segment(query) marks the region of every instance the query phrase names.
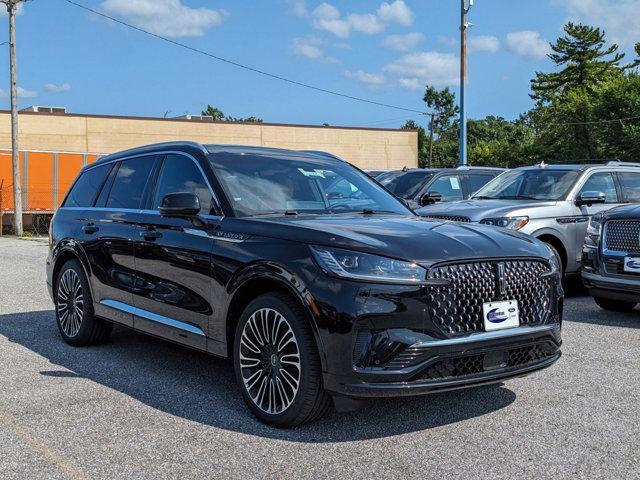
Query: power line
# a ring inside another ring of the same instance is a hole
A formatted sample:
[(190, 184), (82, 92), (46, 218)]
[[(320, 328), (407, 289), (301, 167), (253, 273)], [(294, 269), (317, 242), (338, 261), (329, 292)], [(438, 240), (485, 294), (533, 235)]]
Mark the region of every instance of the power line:
[(228, 64), (274, 79), (327, 94), (382, 107), (405, 111), (420, 114), (429, 113), (426, 112), (384, 103), (350, 95), (294, 80), (275, 74), (271, 73), (221, 57), (211, 53), (151, 32), (108, 15), (71, 0), (63, 0), (70, 4), (119, 24), (174, 45)]

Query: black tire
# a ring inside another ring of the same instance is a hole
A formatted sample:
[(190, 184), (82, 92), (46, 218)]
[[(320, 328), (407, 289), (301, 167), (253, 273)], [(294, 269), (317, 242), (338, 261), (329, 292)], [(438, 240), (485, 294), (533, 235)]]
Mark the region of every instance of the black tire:
[(630, 302), (608, 299), (610, 298), (598, 297), (594, 297), (596, 304), (601, 308), (608, 311), (619, 312), (630, 312), (636, 307), (637, 303), (635, 302)]
[[(264, 423), (279, 428), (292, 427), (315, 420), (326, 414), (332, 404), (331, 398), (323, 389), (321, 364), (316, 343), (302, 307), (287, 295), (280, 293), (272, 293), (259, 296), (245, 308), (236, 327), (233, 356), (236, 378), (244, 400), (251, 412)], [(255, 331), (252, 327), (259, 324), (253, 322), (265, 322), (267, 326), (278, 325), (276, 332), (267, 328), (268, 334), (264, 335), (264, 326), (260, 338), (272, 336), (273, 344), (266, 338), (261, 346)], [(254, 381), (268, 385), (273, 384), (273, 410), (270, 396), (268, 406), (263, 393), (262, 404), (259, 397), (261, 385), (253, 385)], [(292, 387), (296, 383), (289, 379), (296, 376), (295, 357), (296, 350), (298, 354), (299, 366), (297, 375), (299, 380), (297, 390)], [(295, 361), (281, 361), (286, 357)], [(241, 367), (241, 355), (244, 362)], [(293, 334), (293, 342), (289, 340)]]
[(98, 344), (107, 340), (113, 328), (113, 324), (102, 319), (95, 317), (89, 284), (82, 267), (77, 260), (69, 260), (62, 266), (57, 277), (55, 285), (55, 303), (56, 321), (61, 335), (65, 342), (73, 346), (88, 346)]
[(560, 278), (563, 279), (564, 277), (564, 269), (563, 260), (557, 249), (552, 245), (549, 243), (545, 242), (545, 243), (551, 250), (556, 258), (557, 261), (559, 265), (560, 272)]

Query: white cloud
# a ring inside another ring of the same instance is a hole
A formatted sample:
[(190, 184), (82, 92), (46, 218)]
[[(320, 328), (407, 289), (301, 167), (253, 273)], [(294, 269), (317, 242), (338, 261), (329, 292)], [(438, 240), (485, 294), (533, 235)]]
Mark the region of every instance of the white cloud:
[(58, 85), (59, 84), (49, 83), (45, 85), (45, 90), (46, 90), (53, 93), (63, 93), (71, 91), (71, 86), (69, 83), (65, 83)]
[(290, 52), (295, 55), (304, 57), (308, 59), (319, 61), (326, 63), (337, 63), (338, 61), (333, 57), (325, 55), (324, 51), (321, 47), (323, 43), (319, 38), (313, 37), (306, 37), (304, 38), (294, 38), (291, 43), (290, 48)]
[[(19, 99), (20, 98), (33, 98), (38, 96), (38, 92), (36, 91), (24, 89), (23, 87), (18, 86), (17, 91)], [(0, 97), (9, 97), (11, 93), (3, 89), (0, 89)]]
[(364, 84), (371, 88), (376, 88), (381, 86), (386, 83), (386, 79), (383, 74), (369, 73), (362, 70), (353, 71), (347, 70), (344, 75), (348, 78), (355, 80)]
[(290, 5), (291, 13), (296, 16), (300, 17), (304, 17), (308, 15), (307, 7), (305, 0), (287, 0), (287, 3)]
[(375, 13), (350, 13), (345, 16), (333, 5), (325, 2), (319, 5), (312, 13), (312, 19), (313, 26), (317, 29), (324, 30), (329, 32), (340, 38), (348, 38), (352, 32), (357, 32), (372, 35), (377, 34), (385, 30), (388, 24), (395, 23), (406, 26), (412, 24), (415, 16), (411, 10), (406, 5), (403, 0), (396, 0), (392, 3), (382, 3)]
[(618, 43), (625, 47), (629, 47), (640, 40), (640, 23), (639, 19), (640, 9), (640, 0), (565, 0), (555, 2), (564, 7), (569, 13), (571, 20), (587, 23), (604, 28), (609, 39), (613, 42)]
[(454, 54), (431, 51), (429, 52), (419, 52), (404, 55), (394, 62), (388, 65), (384, 69), (385, 72), (392, 74), (398, 79), (398, 83), (405, 88), (412, 89), (420, 88), (426, 84), (430, 84), (438, 86), (455, 85), (459, 83), (459, 58)]
[(103, 11), (121, 17), (137, 26), (156, 34), (172, 37), (191, 37), (205, 35), (208, 29), (220, 25), (227, 12), (223, 10), (216, 10), (205, 8), (192, 8), (183, 4), (181, 0), (104, 0), (100, 6)]
[(469, 47), (472, 52), (478, 52), (497, 53), (500, 48), (500, 42), (498, 38), (494, 36), (472, 36), (469, 40)]
[(377, 15), (383, 22), (390, 23), (397, 23), (404, 26), (408, 26), (413, 24), (415, 17), (414, 13), (408, 7), (403, 0), (397, 0), (390, 4), (385, 2), (381, 4), (377, 11)]
[(413, 50), (425, 37), (422, 33), (416, 32), (403, 35), (389, 35), (381, 42), (381, 46), (394, 50), (402, 52)]
[(543, 58), (551, 51), (550, 49), (549, 42), (541, 38), (539, 33), (535, 31), (521, 31), (519, 32), (512, 32), (506, 35), (506, 43), (509, 50), (513, 53), (526, 59), (538, 60)]
[(343, 38), (349, 37), (351, 32), (351, 27), (348, 21), (341, 19), (339, 10), (335, 7), (327, 3), (322, 3), (312, 12), (313, 20), (313, 24), (315, 28), (328, 31), (338, 37)]
[(354, 31), (364, 33), (369, 35), (373, 35), (384, 31), (385, 26), (377, 16), (373, 14), (350, 14), (347, 18), (348, 23)]

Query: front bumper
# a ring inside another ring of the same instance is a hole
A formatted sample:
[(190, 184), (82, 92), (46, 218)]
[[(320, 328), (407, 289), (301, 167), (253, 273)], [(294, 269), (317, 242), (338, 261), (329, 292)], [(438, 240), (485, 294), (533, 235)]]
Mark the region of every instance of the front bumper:
[[(524, 375), (548, 367), (560, 358), (561, 328), (558, 324), (527, 326), (448, 339), (437, 339), (405, 330), (404, 335), (423, 337), (396, 355), (392, 363), (393, 368), (355, 368), (349, 375), (324, 374), (325, 389), (333, 393), (350, 397), (387, 397), (419, 395), (497, 382), (510, 378)], [(404, 332), (394, 332), (401, 336)]]
[(584, 270), (583, 269), (582, 274), (583, 283), (593, 297), (599, 297), (622, 301), (635, 302), (640, 302), (640, 277), (636, 276), (624, 276), (626, 277), (605, 275)]

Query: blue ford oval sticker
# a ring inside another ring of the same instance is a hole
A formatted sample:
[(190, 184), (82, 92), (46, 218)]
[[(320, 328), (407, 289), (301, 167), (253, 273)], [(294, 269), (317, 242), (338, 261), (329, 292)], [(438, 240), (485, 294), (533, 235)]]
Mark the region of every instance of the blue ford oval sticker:
[(636, 257), (625, 257), (624, 262), (624, 272), (640, 273), (640, 258)]

